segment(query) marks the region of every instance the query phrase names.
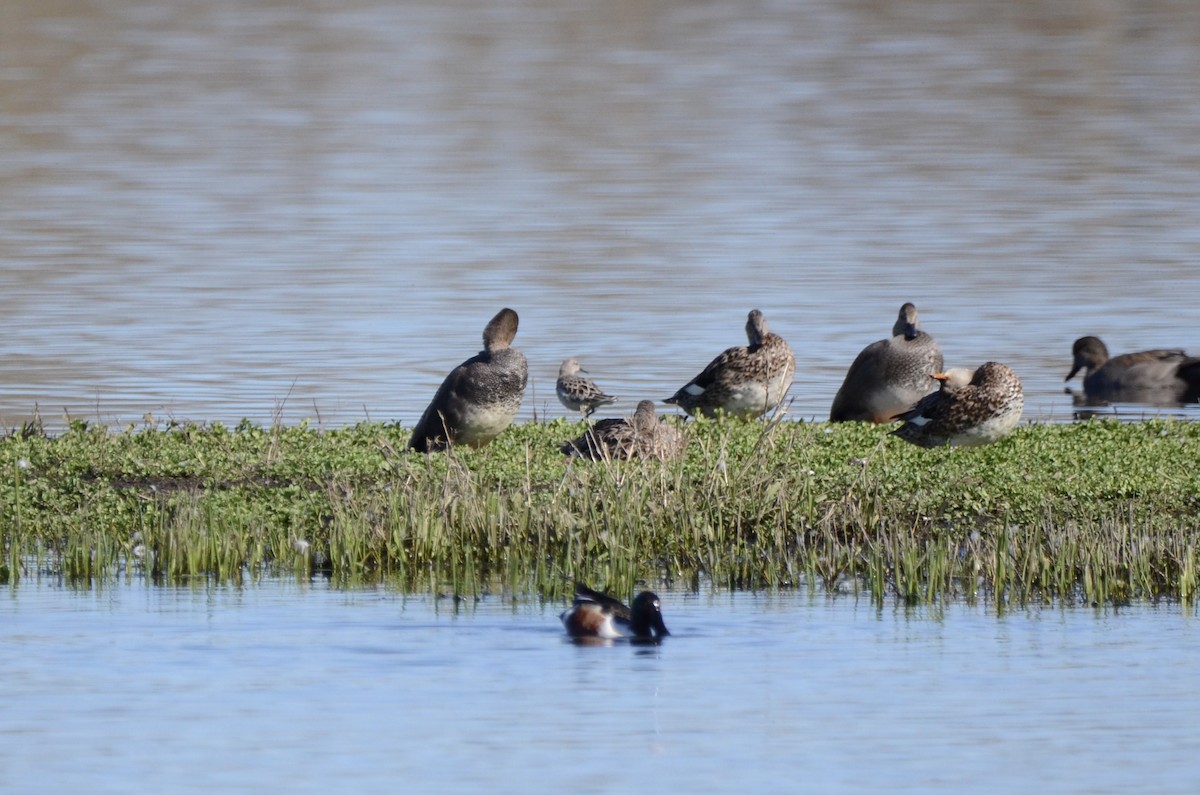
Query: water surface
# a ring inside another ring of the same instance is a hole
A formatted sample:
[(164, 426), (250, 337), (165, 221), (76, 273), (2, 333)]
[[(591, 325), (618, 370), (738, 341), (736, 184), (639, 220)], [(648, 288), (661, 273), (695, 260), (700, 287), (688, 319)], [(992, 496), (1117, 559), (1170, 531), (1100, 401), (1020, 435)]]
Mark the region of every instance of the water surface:
[(723, 348), (741, 342), (746, 311), (758, 306), (798, 352), (793, 415), (823, 418), (849, 361), (864, 345), (886, 334), (902, 301), (915, 301), (952, 366), (1006, 360), (1026, 381), (1028, 418), (1057, 421), (1072, 416), (1062, 385), (1075, 337), (1098, 333), (1116, 352), (1163, 346), (1200, 348), (1195, 295), (1200, 293), (1200, 6), (1189, 0), (1075, 0), (1005, 3), (971, 0), (687, 2), (349, 2), (257, 0), (8, 1), (0, 15), (0, 291), (4, 296), (0, 420), (11, 426), (38, 408), (51, 424), (64, 414), (121, 425), (150, 413), (161, 419), (352, 422), (369, 417), (413, 424), (448, 369), (477, 350), (482, 326), (501, 305), (516, 307), (533, 377), (521, 417), (563, 413), (551, 391), (559, 361), (577, 355), (628, 412), (640, 398), (668, 396)]
[(1176, 605), (1017, 611), (1000, 617), (987, 605), (915, 610), (873, 608), (865, 601), (804, 594), (661, 593), (671, 636), (659, 648), (575, 646), (566, 639), (556, 616), (563, 606), (490, 597), (475, 605), (381, 590), (339, 591), (323, 585), (271, 580), (247, 589), (119, 584), (88, 592), (30, 580), (0, 595), (0, 739), (0, 766), (9, 792), (127, 792), (134, 781), (140, 789), (176, 792), (226, 791), (483, 792), (662, 792), (795, 791), (1191, 793), (1200, 774), (1199, 698), (1194, 664), (1200, 645), (1195, 616)]

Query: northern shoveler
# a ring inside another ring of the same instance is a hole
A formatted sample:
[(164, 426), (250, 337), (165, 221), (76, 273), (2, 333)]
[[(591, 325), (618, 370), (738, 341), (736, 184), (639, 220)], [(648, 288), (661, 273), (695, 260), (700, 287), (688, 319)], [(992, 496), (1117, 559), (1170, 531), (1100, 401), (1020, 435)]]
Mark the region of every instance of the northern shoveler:
[(657, 595), (649, 591), (643, 591), (634, 598), (631, 606), (627, 606), (618, 600), (577, 583), (575, 587), (575, 598), (571, 607), (560, 616), (567, 633), (574, 638), (614, 639), (627, 637), (635, 641), (657, 641), (670, 634), (663, 621), (660, 601)]
[(929, 376), (943, 370), (943, 356), (935, 339), (920, 329), (917, 308), (911, 303), (905, 303), (900, 309), (890, 338), (876, 341), (862, 350), (850, 366), (844, 380), (833, 401), (830, 417), (831, 422), (853, 421), (890, 422), (900, 413), (913, 406), (934, 387)]
[(568, 358), (561, 364), (556, 383), (556, 393), (561, 403), (570, 410), (579, 412), (585, 416), (590, 416), (598, 407), (616, 402), (617, 397), (604, 393), (592, 380), (578, 375), (586, 372), (576, 358)]
[(946, 445), (955, 446), (977, 446), (995, 441), (1010, 432), (1018, 424), (1023, 408), (1023, 392), (1021, 382), (1012, 369), (999, 362), (988, 362), (975, 370), (968, 383), (962, 384), (967, 371), (959, 370), (952, 374), (938, 373), (933, 377), (943, 383), (940, 390), (924, 397), (910, 410), (898, 415), (905, 423), (891, 433), (911, 443), (928, 448)]
[(600, 420), (579, 437), (561, 446), (561, 451), (566, 455), (592, 460), (670, 459), (683, 454), (687, 440), (679, 429), (666, 422), (659, 421), (653, 401), (644, 400), (639, 402), (631, 420), (617, 418)]
[(763, 313), (755, 308), (749, 314), (745, 328), (748, 340), (748, 346), (728, 348), (709, 363), (704, 370), (664, 402), (677, 405), (690, 415), (698, 413), (713, 418), (719, 412), (752, 419), (776, 408), (782, 401), (794, 378), (796, 359), (784, 338), (769, 332)]
[(1086, 336), (1077, 339), (1073, 345), (1073, 365), (1065, 380), (1069, 381), (1081, 370), (1085, 371), (1083, 382), (1084, 391), (1088, 401), (1105, 402), (1115, 401), (1160, 404), (1170, 404), (1192, 402), (1200, 398), (1200, 357), (1190, 356), (1180, 349), (1153, 349), (1110, 357), (1106, 346), (1098, 337)]
[(409, 448), (422, 452), (441, 451), (453, 444), (464, 444), (476, 447), (484, 446), (509, 426), (515, 417), (522, 400), (527, 382), (527, 363), (523, 354), (511, 346), (518, 329), (518, 314), (511, 309), (503, 308), (486, 326), (483, 333), (484, 350), (461, 364), (449, 373), (415, 427), (409, 443)]

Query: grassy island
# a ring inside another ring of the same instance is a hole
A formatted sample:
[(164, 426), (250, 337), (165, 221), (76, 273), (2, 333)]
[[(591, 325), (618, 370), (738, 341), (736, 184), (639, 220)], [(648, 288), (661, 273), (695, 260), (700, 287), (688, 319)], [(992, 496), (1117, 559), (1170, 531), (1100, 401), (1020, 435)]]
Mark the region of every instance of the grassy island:
[(983, 597), (1003, 604), (1053, 600), (1119, 603), (1134, 599), (1193, 600), (1200, 571), (1200, 424), (1168, 421), (1024, 426), (999, 443), (976, 449), (920, 449), (888, 435), (886, 429), (855, 423), (689, 421), (687, 458), (673, 462), (586, 462), (564, 458), (558, 446), (585, 430), (581, 422), (555, 421), (514, 426), (484, 449), (423, 456), (404, 449), (410, 432), (398, 425), (369, 423), (331, 430), (301, 426), (149, 426), (118, 431), (77, 422), (55, 437), (27, 428), (0, 441), (0, 582), (50, 574), (84, 586), (140, 571), (157, 583), (203, 577), (235, 582), (272, 573), (325, 574), (348, 584), (389, 578), (408, 590), (434, 589), (468, 596), (496, 588), (560, 598), (578, 578), (626, 595), (637, 582), (750, 589), (796, 587), (862, 591), (880, 603), (891, 598), (914, 604)]

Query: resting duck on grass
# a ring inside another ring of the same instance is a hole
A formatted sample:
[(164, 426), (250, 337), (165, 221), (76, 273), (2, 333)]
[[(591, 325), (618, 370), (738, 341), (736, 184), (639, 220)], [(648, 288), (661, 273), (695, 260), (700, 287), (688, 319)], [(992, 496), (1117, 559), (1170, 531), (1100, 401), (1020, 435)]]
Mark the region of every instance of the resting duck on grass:
[(639, 401), (633, 419), (612, 418), (600, 420), (590, 427), (579, 437), (561, 446), (560, 451), (566, 455), (589, 460), (618, 460), (651, 459), (665, 460), (678, 457), (686, 450), (686, 439), (680, 430), (667, 422), (660, 421), (656, 414), (654, 403), (649, 400)]
[(932, 376), (943, 384), (940, 390), (923, 398), (910, 410), (897, 416), (905, 423), (891, 434), (921, 447), (956, 446), (979, 446), (995, 441), (1009, 433), (1019, 422), (1023, 408), (1023, 392), (1021, 382), (1012, 369), (999, 362), (987, 362), (974, 371), (968, 382), (964, 384), (968, 371), (957, 369), (949, 373), (939, 373)]

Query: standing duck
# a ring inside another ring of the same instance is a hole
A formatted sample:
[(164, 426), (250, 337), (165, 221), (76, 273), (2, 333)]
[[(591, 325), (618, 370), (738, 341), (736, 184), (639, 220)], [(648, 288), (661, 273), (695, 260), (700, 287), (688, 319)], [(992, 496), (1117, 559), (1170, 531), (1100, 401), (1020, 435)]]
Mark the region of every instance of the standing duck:
[(795, 357), (784, 339), (768, 330), (766, 321), (761, 311), (754, 309), (749, 314), (745, 328), (748, 340), (748, 346), (728, 348), (709, 363), (704, 370), (664, 402), (677, 405), (690, 415), (699, 413), (711, 418), (721, 412), (740, 417), (755, 418), (779, 406), (795, 375)]
[(848, 370), (843, 383), (833, 401), (830, 418), (832, 422), (854, 421), (889, 422), (929, 393), (933, 385), (929, 376), (942, 370), (943, 356), (935, 339), (920, 329), (917, 310), (913, 303), (905, 303), (901, 308), (892, 330), (893, 336), (870, 344), (859, 353)]
[(486, 326), (483, 333), (484, 350), (454, 368), (444, 380), (418, 422), (409, 443), (411, 449), (421, 452), (441, 451), (456, 443), (482, 448), (511, 424), (521, 404), (527, 382), (527, 363), (523, 354), (511, 346), (518, 329), (518, 314), (511, 309), (503, 308)]

